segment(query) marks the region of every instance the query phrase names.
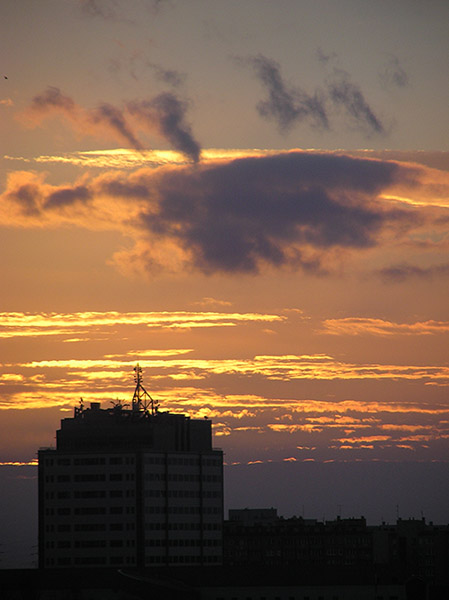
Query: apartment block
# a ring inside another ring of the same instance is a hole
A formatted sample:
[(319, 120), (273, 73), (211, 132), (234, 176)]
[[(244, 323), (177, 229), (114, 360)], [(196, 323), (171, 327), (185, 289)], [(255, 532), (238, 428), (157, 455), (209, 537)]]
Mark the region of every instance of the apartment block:
[(211, 420), (196, 420), (184, 415), (161, 412), (153, 404), (150, 409), (143, 401), (143, 387), (139, 373), (132, 406), (129, 410), (120, 404), (104, 409), (97, 403), (91, 403), (89, 408), (77, 407), (72, 418), (63, 419), (56, 438), (56, 448), (43, 448), (39, 452), (39, 568), (76, 567), (102, 567), (195, 566), (220, 565), (222, 560), (223, 496), (223, 452), (212, 447)]

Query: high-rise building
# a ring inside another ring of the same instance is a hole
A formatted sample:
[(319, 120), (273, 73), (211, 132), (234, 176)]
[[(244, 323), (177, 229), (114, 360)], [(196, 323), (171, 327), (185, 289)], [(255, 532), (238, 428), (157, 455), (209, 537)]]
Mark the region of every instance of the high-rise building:
[(119, 566), (134, 567), (188, 565), (220, 565), (222, 560), (223, 493), (223, 452), (212, 447), (211, 421), (207, 419), (199, 420), (183, 415), (159, 411), (157, 405), (143, 387), (140, 367), (136, 366), (136, 385), (131, 409), (119, 403), (105, 410), (95, 401), (86, 409), (81, 401), (72, 418), (63, 419), (56, 438), (56, 448), (43, 448), (39, 452), (39, 568)]

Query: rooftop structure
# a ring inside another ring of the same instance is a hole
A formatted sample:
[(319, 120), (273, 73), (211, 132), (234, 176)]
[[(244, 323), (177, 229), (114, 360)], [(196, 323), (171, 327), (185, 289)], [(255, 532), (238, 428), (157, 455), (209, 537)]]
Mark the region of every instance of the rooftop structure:
[(56, 438), (56, 448), (39, 450), (39, 563), (41, 568), (101, 566), (126, 566), (130, 567), (221, 564), (222, 558), (223, 482), (223, 452), (212, 447), (211, 421), (191, 419), (185, 415), (162, 412), (143, 386), (141, 369), (138, 365), (135, 369), (136, 386), (130, 409), (118, 401), (110, 408), (102, 409), (100, 403), (92, 402), (87, 409), (82, 401), (74, 411), (74, 416), (62, 420)]

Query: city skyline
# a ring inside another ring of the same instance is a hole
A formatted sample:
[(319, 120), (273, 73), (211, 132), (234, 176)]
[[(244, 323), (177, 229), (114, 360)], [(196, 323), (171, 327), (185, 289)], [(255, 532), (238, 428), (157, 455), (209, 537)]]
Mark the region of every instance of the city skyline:
[[(448, 464), (449, 437), (448, 288), (449, 149), (447, 140), (449, 83), (447, 78), (449, 5), (444, 2), (378, 2), (232, 1), (114, 0), (56, 1), (4, 0), (0, 5), (2, 76), (0, 83), (1, 248), (0, 355), (0, 465), (34, 464), (38, 447), (52, 445), (58, 424), (80, 402), (131, 402), (133, 368), (140, 363), (146, 388), (165, 410), (213, 420), (214, 445), (223, 448), (227, 468), (261, 467), (283, 485), (288, 466), (357, 464), (414, 465), (422, 479), (424, 466)], [(444, 488), (431, 488), (425, 514), (441, 510)], [(279, 490), (279, 504), (288, 502)]]

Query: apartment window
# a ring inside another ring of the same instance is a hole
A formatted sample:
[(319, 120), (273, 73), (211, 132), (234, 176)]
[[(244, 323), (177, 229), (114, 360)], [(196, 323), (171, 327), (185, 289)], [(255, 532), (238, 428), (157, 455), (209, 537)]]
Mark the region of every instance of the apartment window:
[(105, 491), (95, 490), (88, 490), (86, 491), (82, 491), (80, 492), (78, 491), (74, 493), (74, 498), (81, 499), (100, 498), (104, 498), (106, 494), (105, 495)]
[(85, 474), (75, 475), (74, 477), (74, 481), (77, 482), (88, 482), (105, 481), (105, 475), (103, 474), (95, 473), (91, 473), (89, 474)]
[(81, 508), (75, 508), (75, 515), (86, 515), (101, 514), (105, 514), (106, 511), (105, 507), (85, 507)]
[(77, 532), (86, 531), (105, 531), (106, 527), (105, 524), (97, 523), (84, 523), (79, 524), (75, 524), (73, 529)]
[(74, 465), (104, 465), (105, 463), (105, 458), (97, 457), (86, 457), (82, 458), (75, 458), (74, 461)]
[(109, 460), (109, 464), (114, 465), (122, 464), (122, 457), (111, 457)]
[(106, 545), (106, 541), (104, 540), (77, 540), (79, 541), (75, 541), (75, 548), (96, 548), (105, 547)]
[(111, 473), (109, 477), (110, 481), (122, 481), (122, 474), (118, 473)]

